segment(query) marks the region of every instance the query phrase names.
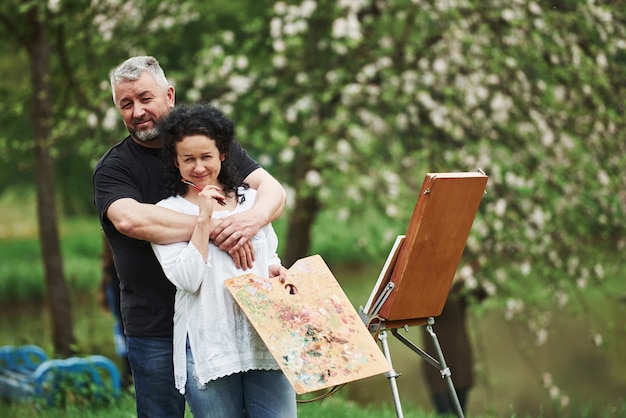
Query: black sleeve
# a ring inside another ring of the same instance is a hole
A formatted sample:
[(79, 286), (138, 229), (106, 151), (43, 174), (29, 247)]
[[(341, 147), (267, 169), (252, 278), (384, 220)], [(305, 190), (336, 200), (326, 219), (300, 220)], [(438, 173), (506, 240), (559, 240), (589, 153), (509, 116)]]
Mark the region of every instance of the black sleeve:
[(109, 222), (106, 213), (110, 205), (117, 200), (123, 198), (131, 198), (138, 201), (142, 201), (141, 192), (137, 186), (137, 182), (124, 164), (117, 158), (107, 155), (96, 165), (93, 177), (94, 197), (94, 202), (102, 224)]
[(231, 160), (235, 169), (238, 174), (238, 182), (242, 182), (247, 176), (260, 167), (260, 165), (255, 160), (250, 157), (244, 149), (239, 143), (235, 141), (231, 147), (230, 154)]

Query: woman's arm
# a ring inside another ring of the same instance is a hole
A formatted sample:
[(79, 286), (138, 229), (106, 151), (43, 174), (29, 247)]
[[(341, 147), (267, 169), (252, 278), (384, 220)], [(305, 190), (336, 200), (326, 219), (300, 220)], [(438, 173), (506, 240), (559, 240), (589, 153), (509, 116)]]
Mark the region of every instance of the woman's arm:
[(184, 241), (165, 245), (159, 245), (152, 243), (153, 250), (162, 267), (167, 278), (179, 289), (192, 293), (196, 292), (201, 286), (205, 270), (209, 264), (209, 238), (211, 230), (211, 219), (215, 203), (214, 196), (220, 196), (218, 189), (212, 186), (208, 186), (198, 194), (198, 203), (199, 211), (192, 234), (189, 242)]

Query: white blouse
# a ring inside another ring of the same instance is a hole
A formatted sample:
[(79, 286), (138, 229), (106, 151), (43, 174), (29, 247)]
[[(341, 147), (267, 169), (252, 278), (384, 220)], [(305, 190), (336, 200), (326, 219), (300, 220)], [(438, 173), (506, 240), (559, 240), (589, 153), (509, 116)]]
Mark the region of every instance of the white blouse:
[[(163, 245), (151, 244), (167, 278), (177, 287), (175, 299), (173, 360), (176, 388), (184, 394), (187, 377), (186, 362), (186, 342), (188, 337), (194, 361), (195, 374), (201, 384), (235, 373), (251, 370), (279, 370), (278, 365), (244, 314), (240, 309), (223, 283), (226, 279), (248, 273), (253, 273), (260, 277), (268, 277), (269, 264), (281, 264), (277, 254), (278, 239), (271, 224), (263, 227), (251, 240), (255, 255), (254, 267), (250, 270), (237, 269), (229, 254), (221, 250), (211, 242), (206, 264), (197, 249), (189, 241)], [(160, 201), (157, 205), (187, 214), (198, 215), (199, 207), (180, 196), (176, 196)], [(219, 218), (251, 208), (255, 200), (256, 191), (252, 189), (239, 189), (245, 196), (244, 203), (238, 204), (234, 211), (213, 211), (213, 218)]]

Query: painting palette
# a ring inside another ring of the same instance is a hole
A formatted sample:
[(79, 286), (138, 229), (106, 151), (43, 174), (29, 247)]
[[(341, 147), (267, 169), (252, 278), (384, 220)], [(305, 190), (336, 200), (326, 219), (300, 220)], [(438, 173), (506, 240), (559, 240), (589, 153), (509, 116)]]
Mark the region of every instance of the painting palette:
[(379, 347), (324, 261), (318, 254), (298, 260), (288, 271), (286, 283), (281, 283), (276, 279), (261, 278), (253, 274), (248, 274), (229, 279), (224, 282), (231, 294), (250, 321), (278, 363), (297, 394), (304, 394), (336, 386), (390, 371), (391, 367)]

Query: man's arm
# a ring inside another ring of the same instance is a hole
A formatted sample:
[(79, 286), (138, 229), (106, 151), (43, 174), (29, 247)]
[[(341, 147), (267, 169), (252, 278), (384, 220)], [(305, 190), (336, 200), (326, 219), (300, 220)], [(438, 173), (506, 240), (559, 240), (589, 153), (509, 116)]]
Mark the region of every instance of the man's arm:
[(260, 219), (258, 229), (278, 219), (282, 214), (286, 205), (286, 192), (282, 185), (271, 175), (263, 168), (259, 168), (252, 172), (244, 181), (257, 191), (257, 195), (255, 205), (249, 210), (256, 212)]
[(257, 191), (256, 200), (252, 208), (246, 211), (235, 214), (223, 219), (213, 230), (211, 235), (215, 244), (235, 258), (237, 253), (243, 249), (245, 243), (258, 232), (260, 228), (279, 218), (286, 206), (286, 192), (280, 183), (264, 169), (258, 167), (243, 180)]
[(140, 203), (130, 198), (122, 198), (112, 203), (107, 210), (106, 215), (118, 231), (132, 238), (153, 242), (159, 244), (167, 244), (176, 242), (189, 241), (198, 217), (184, 214), (152, 204)]

